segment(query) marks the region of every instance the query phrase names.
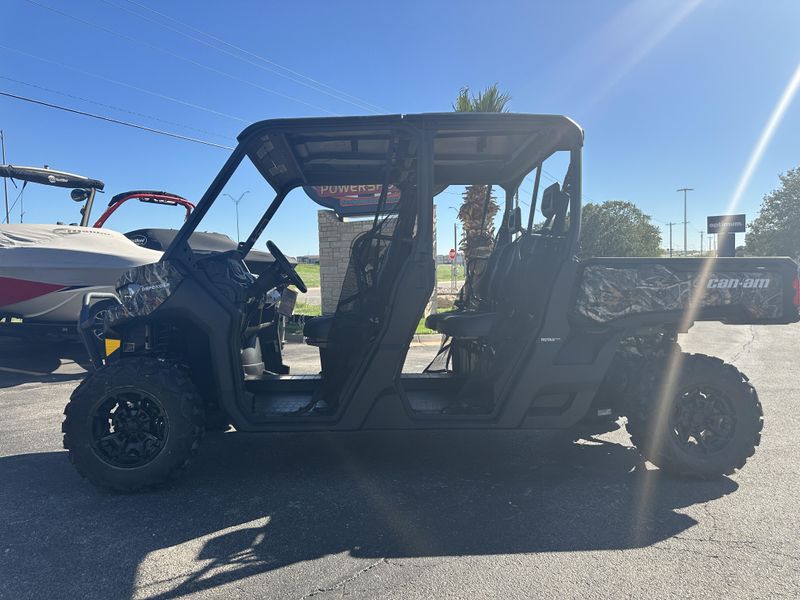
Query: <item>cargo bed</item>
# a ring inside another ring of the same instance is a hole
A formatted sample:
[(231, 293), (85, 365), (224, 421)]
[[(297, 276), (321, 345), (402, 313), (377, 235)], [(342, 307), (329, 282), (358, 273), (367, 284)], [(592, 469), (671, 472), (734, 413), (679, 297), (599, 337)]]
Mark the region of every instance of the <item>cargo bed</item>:
[[(604, 324), (637, 317), (654, 318), (680, 318), (699, 296), (700, 306), (693, 320), (706, 320), (745, 324), (776, 324), (797, 322), (800, 318), (798, 311), (798, 265), (790, 258), (602, 258), (590, 259), (582, 263), (574, 305), (574, 316), (584, 322)], [(698, 286), (703, 286), (702, 296), (695, 293)]]

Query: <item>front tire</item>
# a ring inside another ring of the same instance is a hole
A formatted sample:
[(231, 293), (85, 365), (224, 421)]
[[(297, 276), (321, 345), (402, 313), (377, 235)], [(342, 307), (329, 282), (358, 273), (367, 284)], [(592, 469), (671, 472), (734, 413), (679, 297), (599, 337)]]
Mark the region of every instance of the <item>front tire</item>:
[[(763, 424), (763, 412), (756, 391), (743, 374), (733, 366), (717, 358), (696, 354), (678, 354), (674, 379), (669, 381), (669, 361), (665, 359), (652, 362), (644, 367), (641, 378), (628, 397), (627, 428), (633, 443), (647, 460), (664, 470), (679, 475), (706, 479), (729, 475), (742, 468), (758, 447)], [(668, 397), (660, 401), (659, 396), (666, 387), (670, 388)]]
[(124, 492), (131, 492), (163, 483), (176, 477), (186, 470), (199, 445), (204, 432), (202, 401), (185, 370), (173, 364), (150, 358), (127, 358), (111, 363), (88, 375), (73, 393), (64, 411), (65, 417), (62, 427), (65, 448), (71, 461), (79, 473), (97, 486)]

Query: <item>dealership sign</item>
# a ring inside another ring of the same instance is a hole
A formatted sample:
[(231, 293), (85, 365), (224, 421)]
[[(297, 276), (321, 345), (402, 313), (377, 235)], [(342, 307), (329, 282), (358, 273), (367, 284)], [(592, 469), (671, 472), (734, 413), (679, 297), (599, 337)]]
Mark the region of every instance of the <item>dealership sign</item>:
[[(379, 184), (369, 184), (367, 185), (339, 185), (305, 186), (304, 190), (309, 197), (317, 203), (333, 210), (340, 216), (354, 216), (374, 214), (377, 209), (383, 185)], [(392, 211), (396, 206), (400, 198), (400, 189), (390, 184), (382, 211), (383, 212)]]
[(711, 234), (726, 233), (740, 233), (746, 231), (746, 214), (738, 214), (736, 215), (731, 215), (711, 216), (707, 217), (707, 233)]

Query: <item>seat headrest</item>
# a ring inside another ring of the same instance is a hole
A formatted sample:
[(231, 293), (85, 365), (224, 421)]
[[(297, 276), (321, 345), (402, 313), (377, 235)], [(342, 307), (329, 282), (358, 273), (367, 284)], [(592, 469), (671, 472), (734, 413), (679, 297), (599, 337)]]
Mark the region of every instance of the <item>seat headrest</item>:
[(543, 193), (541, 204), (541, 214), (548, 220), (555, 216), (556, 212), (555, 199), (560, 192), (560, 184), (556, 182), (546, 188)]
[(546, 188), (543, 193), (541, 205), (541, 211), (544, 217), (548, 220), (557, 216), (564, 216), (569, 206), (569, 195), (560, 189), (560, 184), (556, 182)]

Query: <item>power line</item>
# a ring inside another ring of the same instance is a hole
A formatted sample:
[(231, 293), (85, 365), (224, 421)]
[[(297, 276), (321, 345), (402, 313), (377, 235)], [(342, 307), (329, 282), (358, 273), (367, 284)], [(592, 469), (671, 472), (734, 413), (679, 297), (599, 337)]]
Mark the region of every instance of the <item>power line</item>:
[(6, 92), (0, 91), (0, 96), (6, 97), (79, 115), (88, 117), (111, 123), (125, 126), (161, 135), (227, 150), (234, 150), (231, 147), (200, 139), (194, 138), (171, 132), (161, 130), (130, 122), (120, 120), (47, 102)]
[(75, 21), (129, 41), (139, 46), (145, 46), (191, 64), (198, 67), (250, 86), (260, 90), (307, 106), (322, 112), (333, 115), (337, 114), (322, 107), (258, 84), (246, 79), (205, 64), (162, 47), (152, 44), (141, 39), (130, 36), (86, 20), (71, 14), (41, 3), (36, 0), (25, 0), (30, 3)]
[(151, 90), (98, 74), (51, 59), (43, 57), (24, 51), (6, 46), (0, 44), (0, 49), (6, 50), (12, 52), (66, 69), (116, 85), (124, 87), (185, 106), (244, 123), (252, 123), (254, 119), (245, 119), (241, 117), (213, 109)]
[(31, 83), (0, 75), (0, 79), (23, 85), (51, 93), (114, 110), (141, 117), (184, 128), (218, 137), (229, 139), (229, 136), (212, 132), (176, 122), (163, 119), (143, 113), (122, 108), (112, 105), (92, 100), (82, 97), (49, 88), (36, 84)]
[(312, 78), (206, 32), (140, 3), (129, 0), (127, 2), (198, 33), (216, 42), (252, 57), (265, 64), (246, 59), (242, 56), (219, 47), (201, 38), (187, 34), (186, 32), (153, 19), (126, 7), (113, 3), (108, 0), (99, 0), (118, 9), (126, 11), (140, 18), (156, 24), (180, 35), (223, 53), (236, 59), (323, 94), (373, 113), (386, 112), (386, 109)]

